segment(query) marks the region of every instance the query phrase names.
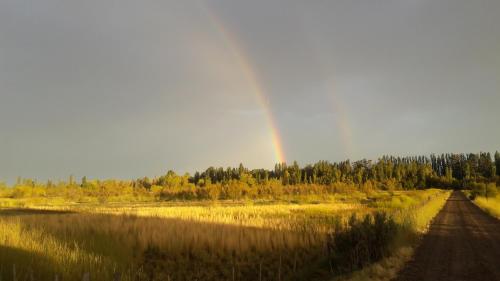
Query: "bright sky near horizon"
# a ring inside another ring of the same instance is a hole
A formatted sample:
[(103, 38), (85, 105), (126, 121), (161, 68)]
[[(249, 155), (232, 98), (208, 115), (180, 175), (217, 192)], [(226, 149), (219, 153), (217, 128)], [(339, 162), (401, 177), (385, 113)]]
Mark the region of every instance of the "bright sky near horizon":
[(335, 161), (365, 158), (375, 159), (382, 155), (407, 155), (452, 152), (494, 151), (500, 147), (500, 1), (496, 0), (363, 0), (305, 1), (285, 0), (232, 1), (38, 0), (0, 0), (0, 181), (12, 182), (17, 176), (40, 179), (65, 179), (71, 174), (77, 177), (126, 179), (163, 174), (168, 169), (189, 173), (210, 166), (236, 166), (241, 162), (251, 168), (270, 168), (278, 161), (297, 161), (302, 164), (325, 160)]

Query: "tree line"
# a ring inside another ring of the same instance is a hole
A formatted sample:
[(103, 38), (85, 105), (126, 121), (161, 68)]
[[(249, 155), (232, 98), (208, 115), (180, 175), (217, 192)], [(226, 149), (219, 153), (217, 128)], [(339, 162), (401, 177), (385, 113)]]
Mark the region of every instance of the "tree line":
[(27, 197), (61, 197), (82, 200), (86, 198), (133, 200), (151, 199), (160, 200), (181, 199), (185, 200), (263, 198), (279, 198), (283, 196), (310, 195), (310, 194), (323, 195), (348, 190), (361, 190), (382, 189), (387, 190), (406, 189), (422, 189), (431, 187), (450, 188), (466, 188), (478, 183), (495, 183), (500, 186), (500, 154), (497, 150), (493, 156), (488, 152), (461, 154), (443, 154), (437, 155), (404, 157), (384, 156), (375, 161), (365, 159), (353, 162), (349, 160), (338, 162), (321, 161), (301, 167), (295, 162), (290, 165), (278, 162), (272, 170), (262, 169), (248, 169), (241, 164), (237, 167), (221, 168), (210, 167), (204, 171), (191, 174), (178, 175), (172, 170), (159, 177), (151, 178), (145, 177), (134, 180), (88, 180), (85, 176), (78, 183), (72, 175), (67, 181), (41, 183), (31, 179), (19, 179), (11, 188), (0, 184), (0, 197), (20, 198)]
[(493, 159), (490, 153), (448, 154), (408, 157), (383, 156), (376, 162), (364, 159), (352, 163), (348, 160), (341, 162), (333, 163), (322, 161), (301, 168), (296, 162), (289, 166), (285, 163), (276, 164), (274, 170), (257, 169), (248, 171), (242, 164), (237, 168), (218, 168), (210, 167), (201, 173), (197, 172), (189, 180), (197, 185), (202, 185), (207, 182), (216, 183), (225, 183), (232, 180), (240, 180), (250, 177), (257, 183), (262, 183), (272, 179), (277, 179), (284, 185), (309, 184), (316, 184), (327, 185), (339, 182), (355, 184), (361, 184), (371, 181), (383, 184), (388, 181), (393, 181), (398, 188), (409, 189), (431, 187), (457, 187), (464, 186), (471, 182), (481, 182), (495, 180), (500, 174), (500, 154), (497, 150)]

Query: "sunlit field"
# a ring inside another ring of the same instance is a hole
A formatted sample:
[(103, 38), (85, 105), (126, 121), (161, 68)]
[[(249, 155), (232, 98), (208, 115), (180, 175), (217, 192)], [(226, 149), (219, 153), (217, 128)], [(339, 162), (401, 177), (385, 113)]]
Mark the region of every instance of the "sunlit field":
[(500, 280), (500, 132), (498, 128), (500, 101), (500, 0), (382, 1), (215, 1), (108, 1), (0, 0), (0, 281), (465, 281)]
[(16, 275), (17, 280), (80, 280), (87, 275), (92, 280), (324, 280), (337, 274), (328, 257), (327, 240), (335, 236), (335, 229), (346, 228), (354, 213), (360, 218), (377, 211), (386, 211), (398, 224), (410, 227), (415, 231), (423, 231), (430, 220), (442, 206), (450, 192), (431, 189), (423, 191), (391, 192), (381, 191), (359, 194), (349, 199), (348, 195), (329, 201), (303, 204), (288, 202), (263, 202), (259, 204), (249, 202), (189, 203), (104, 204), (98, 205), (85, 204), (62, 206), (34, 205), (29, 208), (4, 208), (0, 210), (0, 273), (3, 280), (11, 280)]

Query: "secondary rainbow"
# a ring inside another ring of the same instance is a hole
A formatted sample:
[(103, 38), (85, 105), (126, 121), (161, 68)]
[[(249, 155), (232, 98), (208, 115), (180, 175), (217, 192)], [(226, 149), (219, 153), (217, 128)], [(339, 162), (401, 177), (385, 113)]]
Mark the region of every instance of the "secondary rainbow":
[(238, 42), (236, 37), (230, 33), (218, 16), (207, 7), (205, 7), (211, 21), (220, 34), (223, 39), (228, 46), (246, 78), (253, 89), (252, 90), (265, 114), (272, 141), (274, 151), (275, 161), (279, 163), (284, 163), (286, 160), (280, 135), (275, 119), (272, 113), (271, 105), (266, 95), (263, 87), (254, 68), (251, 63), (249, 58), (245, 54), (243, 47)]

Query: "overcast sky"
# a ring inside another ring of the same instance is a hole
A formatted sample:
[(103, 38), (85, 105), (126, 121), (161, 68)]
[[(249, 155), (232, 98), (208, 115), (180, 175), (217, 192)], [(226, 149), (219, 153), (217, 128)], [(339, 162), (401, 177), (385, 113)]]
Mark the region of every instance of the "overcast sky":
[[(65, 179), (70, 175), (98, 178), (132, 178), (161, 175), (169, 169), (190, 173), (211, 166), (235, 166), (241, 162), (252, 168), (271, 168), (276, 161), (269, 120), (273, 118), (287, 160), (305, 164), (320, 160), (373, 159), (385, 154), (406, 155), (451, 152), (495, 151), (500, 145), (500, 0), (455, 0), (235, 1), (148, 1), (124, 0), (48, 1), (0, 0), (0, 180), (11, 182), (18, 176), (40, 179)], [(256, 90), (268, 100), (265, 107)]]

